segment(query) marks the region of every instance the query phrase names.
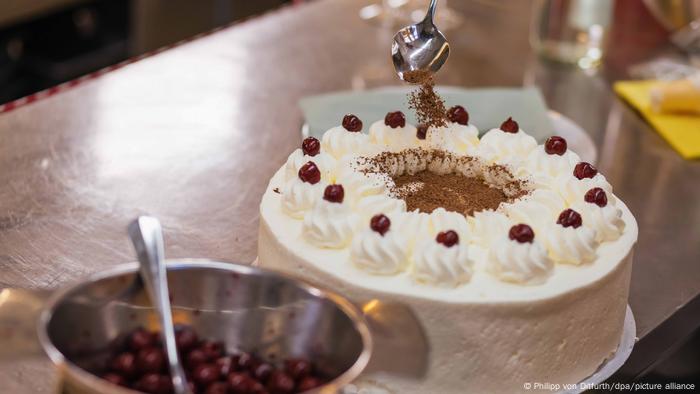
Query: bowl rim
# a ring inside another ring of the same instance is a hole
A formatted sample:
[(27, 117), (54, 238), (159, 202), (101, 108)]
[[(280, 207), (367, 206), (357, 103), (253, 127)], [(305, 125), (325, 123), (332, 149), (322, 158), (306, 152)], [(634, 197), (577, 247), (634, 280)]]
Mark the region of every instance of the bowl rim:
[[(361, 310), (346, 298), (332, 291), (321, 288), (305, 280), (284, 273), (239, 263), (226, 262), (218, 260), (191, 258), (166, 259), (166, 270), (197, 269), (212, 269), (233, 272), (246, 275), (250, 274), (276, 277), (291, 282), (314, 297), (328, 300), (334, 304), (352, 320), (355, 329), (361, 337), (363, 348), (353, 364), (344, 372), (322, 386), (308, 392), (325, 392), (330, 389), (337, 390), (350, 383), (359, 376), (366, 367), (370, 360), (373, 348), (373, 343), (368, 324)], [(93, 374), (77, 366), (64, 356), (62, 352), (55, 347), (48, 334), (48, 325), (52, 318), (56, 307), (68, 294), (85, 285), (109, 278), (127, 274), (139, 273), (139, 262), (130, 262), (116, 265), (108, 269), (96, 272), (59, 289), (49, 296), (37, 320), (37, 333), (40, 344), (52, 362), (70, 376), (74, 376), (95, 388), (97, 392), (109, 388), (126, 392), (136, 392), (131, 389), (113, 385)]]

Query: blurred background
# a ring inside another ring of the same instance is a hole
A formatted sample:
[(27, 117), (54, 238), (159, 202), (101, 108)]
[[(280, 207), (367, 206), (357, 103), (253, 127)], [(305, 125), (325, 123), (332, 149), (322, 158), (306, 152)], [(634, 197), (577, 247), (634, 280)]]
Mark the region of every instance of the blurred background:
[(1, 0), (0, 5), (0, 104), (58, 84), (121, 61), (225, 24), (248, 17), (291, 2), (290, 0), (40, 0)]

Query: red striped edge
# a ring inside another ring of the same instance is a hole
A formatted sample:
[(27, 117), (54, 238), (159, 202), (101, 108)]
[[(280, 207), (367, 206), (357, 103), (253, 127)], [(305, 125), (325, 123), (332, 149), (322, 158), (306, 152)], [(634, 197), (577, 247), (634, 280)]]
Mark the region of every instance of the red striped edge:
[(256, 17), (261, 17), (271, 13), (276, 12), (288, 7), (302, 4), (305, 0), (293, 0), (292, 2), (261, 14), (257, 15), (253, 15), (231, 23), (217, 27), (205, 32), (199, 33), (193, 36), (168, 45), (163, 46), (151, 51), (135, 56), (113, 65), (108, 66), (96, 71), (77, 78), (15, 100), (0, 105), (0, 114), (9, 112), (26, 105), (71, 89), (81, 84), (86, 81), (96, 79), (106, 74), (119, 69), (125, 66), (158, 54), (171, 49), (210, 35), (238, 24), (246, 22)]

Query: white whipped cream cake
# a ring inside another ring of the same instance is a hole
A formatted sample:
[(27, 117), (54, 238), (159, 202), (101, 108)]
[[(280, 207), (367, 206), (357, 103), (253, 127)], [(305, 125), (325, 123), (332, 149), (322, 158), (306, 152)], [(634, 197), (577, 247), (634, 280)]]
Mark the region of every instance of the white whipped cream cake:
[(564, 138), (553, 136), (541, 146), (511, 119), (480, 137), (465, 108), (457, 106), (448, 110), (448, 122), (442, 127), (411, 126), (401, 112), (393, 112), (371, 125), (365, 134), (361, 120), (352, 114), (345, 117), (341, 126), (327, 130), (320, 141), (310, 136), (290, 155), (285, 165), (272, 177), (260, 207), (259, 265), (301, 276), (359, 302), (374, 298), (410, 304), (424, 327), (431, 346), (430, 368), (425, 379), (419, 382), (379, 376), (373, 377), (395, 393), (523, 392), (524, 382), (577, 383), (593, 373), (617, 349), (621, 336), (628, 294), (633, 246), (637, 238), (637, 223), (627, 207), (616, 197), (605, 177), (569, 149)]

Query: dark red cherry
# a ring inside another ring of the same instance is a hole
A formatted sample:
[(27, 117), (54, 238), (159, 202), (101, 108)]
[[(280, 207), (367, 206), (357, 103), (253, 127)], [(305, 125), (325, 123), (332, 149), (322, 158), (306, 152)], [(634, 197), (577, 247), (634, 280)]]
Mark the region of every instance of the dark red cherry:
[(255, 359), (251, 354), (247, 353), (241, 353), (241, 354), (237, 356), (237, 362), (236, 362), (238, 370), (247, 370), (253, 366), (256, 360)]
[(173, 389), (172, 384), (171, 377), (154, 373), (150, 373), (143, 376), (134, 384), (134, 388), (139, 391), (151, 394), (167, 394), (171, 393)]
[(552, 136), (547, 139), (544, 146), (545, 152), (551, 155), (562, 155), (566, 152), (567, 148), (567, 143), (565, 139), (559, 136)]
[(140, 373), (159, 373), (165, 368), (166, 362), (164, 351), (159, 348), (152, 347), (154, 348), (149, 348), (143, 349), (137, 353), (136, 360), (136, 364), (137, 368)]
[(110, 369), (115, 372), (127, 377), (131, 377), (135, 375), (137, 371), (136, 364), (136, 359), (135, 355), (131, 353), (126, 352), (118, 355), (114, 358), (110, 364)]
[(224, 347), (223, 343), (214, 341), (205, 341), (201, 344), (200, 348), (204, 353), (207, 359), (208, 360), (212, 361), (224, 355)]
[(139, 350), (153, 346), (155, 342), (154, 334), (142, 328), (138, 328), (131, 333), (128, 338), (127, 341), (129, 349), (135, 352), (139, 351)]
[(320, 144), (319, 140), (313, 137), (309, 137), (304, 139), (302, 143), (302, 150), (305, 155), (312, 156), (316, 156), (320, 151)]
[(558, 218), (557, 223), (561, 225), (566, 228), (567, 227), (579, 228), (582, 224), (582, 219), (581, 215), (577, 212), (571, 209), (567, 209), (562, 211)]
[(400, 111), (396, 111), (394, 112), (389, 112), (385, 117), (385, 125), (390, 126), (388, 127), (394, 128), (405, 127), (406, 122), (404, 114)]
[(205, 387), (211, 384), (219, 379), (220, 375), (220, 369), (214, 364), (207, 363), (198, 365), (192, 372), (192, 379), (199, 385)]
[(274, 366), (273, 368), (272, 365), (262, 362), (264, 363), (260, 363), (253, 369), (252, 374), (255, 379), (262, 382), (266, 381), (271, 374), (274, 370)]
[(287, 374), (281, 371), (274, 371), (270, 377), (267, 383), (267, 387), (270, 392), (274, 394), (285, 394), (294, 392), (295, 384), (294, 379)]
[(586, 178), (593, 178), (597, 174), (597, 170), (594, 166), (589, 163), (585, 162), (581, 162), (576, 165), (574, 169), (573, 174), (576, 178), (580, 180)]
[(334, 203), (342, 203), (344, 198), (344, 190), (342, 185), (338, 184), (332, 184), (334, 185), (329, 185), (325, 188), (323, 198), (327, 201)]
[(255, 382), (248, 374), (247, 372), (233, 372), (228, 375), (226, 380), (232, 392), (238, 394), (246, 394), (250, 392), (252, 387)]
[(207, 362), (208, 360), (206, 353), (201, 349), (194, 349), (188, 353), (185, 360), (185, 364), (190, 368), (194, 368), (199, 365)]
[(185, 352), (191, 349), (196, 346), (199, 340), (197, 335), (194, 330), (190, 327), (184, 326), (178, 326), (175, 333), (176, 345), (181, 352)]
[(587, 191), (584, 197), (584, 201), (598, 205), (600, 207), (605, 207), (608, 201), (607, 196), (604, 190), (598, 186)]
[(463, 125), (468, 125), (469, 119), (469, 115), (465, 108), (459, 105), (456, 105), (449, 109), (447, 113), (447, 116), (450, 121), (456, 123)]
[(519, 224), (512, 226), (509, 232), (509, 238), (516, 241), (520, 243), (532, 243), (534, 238), (534, 233), (532, 229), (529, 225), (525, 224)]
[(224, 356), (217, 359), (216, 359), (214, 363), (219, 367), (220, 373), (222, 376), (226, 376), (236, 368), (233, 364), (234, 359), (230, 356)]
[(126, 386), (127, 384), (127, 380), (121, 375), (114, 373), (107, 373), (101, 376), (103, 377), (101, 378), (113, 384), (122, 386)]
[(458, 234), (452, 230), (447, 231), (438, 233), (436, 240), (437, 242), (442, 244), (447, 247), (451, 247), (454, 245), (458, 244), (459, 240)]
[(512, 117), (509, 117), (508, 119), (501, 124), (500, 129), (505, 132), (512, 133), (517, 133), (519, 130), (519, 126), (517, 122), (512, 119)]
[(285, 361), (285, 370), (290, 376), (296, 380), (300, 379), (311, 374), (312, 370), (312, 366), (310, 362), (306, 360), (302, 359), (289, 359)]
[(421, 140), (425, 140), (427, 136), (428, 126), (424, 124), (419, 124), (417, 127), (416, 137)]
[(382, 214), (377, 214), (371, 218), (370, 223), (370, 228), (374, 231), (382, 235), (382, 236), (389, 230), (391, 223), (390, 219), (386, 216)]
[(319, 182), (321, 177), (320, 171), (314, 162), (310, 161), (306, 163), (299, 169), (298, 174), (299, 178), (304, 182), (312, 184), (315, 184)]
[(302, 378), (297, 387), (297, 391), (303, 392), (314, 389), (315, 388), (321, 386), (323, 382), (319, 379), (315, 377), (309, 376)]
[(229, 386), (228, 383), (224, 382), (214, 382), (207, 387), (204, 393), (207, 394), (228, 394), (229, 390)]
[(356, 116), (352, 114), (347, 114), (349, 115), (345, 115), (342, 121), (342, 125), (347, 131), (354, 132), (358, 132), (362, 130), (363, 124), (361, 120)]

